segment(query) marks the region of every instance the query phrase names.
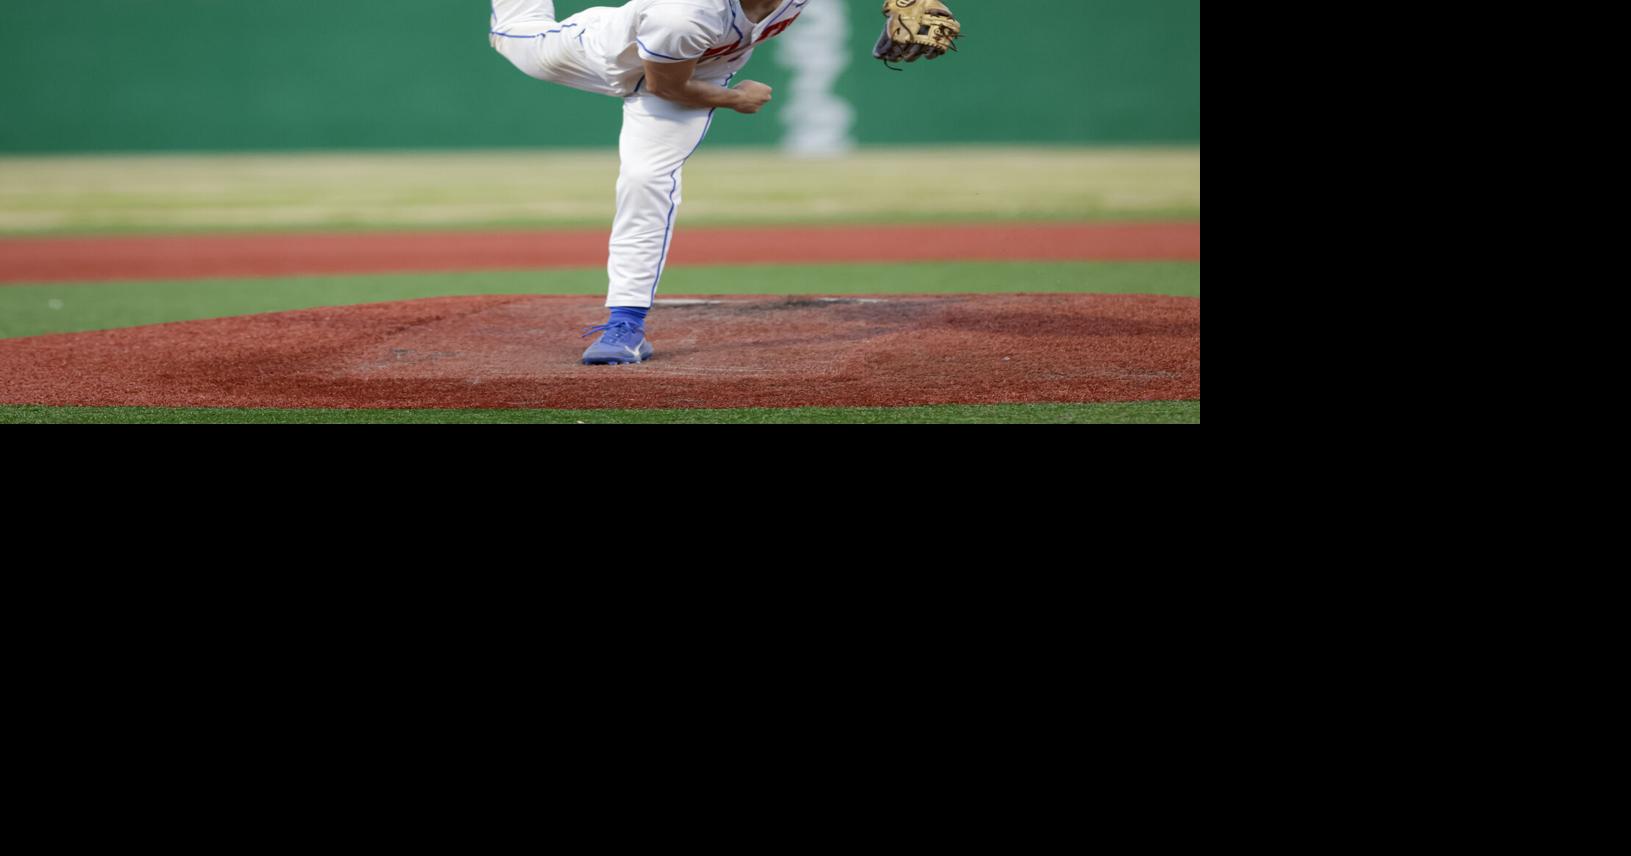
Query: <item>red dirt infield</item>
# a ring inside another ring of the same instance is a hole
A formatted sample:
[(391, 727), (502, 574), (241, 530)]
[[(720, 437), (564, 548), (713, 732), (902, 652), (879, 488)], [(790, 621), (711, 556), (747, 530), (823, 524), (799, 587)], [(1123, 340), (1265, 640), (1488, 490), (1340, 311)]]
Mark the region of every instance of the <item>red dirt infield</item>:
[(1200, 300), (1191, 298), (1140, 295), (1030, 294), (858, 297), (713, 297), (661, 300), (648, 330), (657, 355), (644, 365), (583, 367), (576, 361), (586, 343), (575, 331), (605, 317), (601, 297), (501, 296), (433, 298), (0, 340), (0, 404), (317, 408), (706, 408), (1191, 400), (1200, 398)]
[[(603, 230), (539, 230), (494, 232), (348, 233), (36, 238), (0, 238), (0, 283), (28, 283), (531, 269), (604, 266), (609, 234)], [(674, 265), (1013, 260), (1197, 261), (1200, 257), (1199, 223), (1029, 223), (1025, 224), (952, 224), (932, 226), (844, 226), (734, 229), (702, 228), (676, 230), (670, 262)]]

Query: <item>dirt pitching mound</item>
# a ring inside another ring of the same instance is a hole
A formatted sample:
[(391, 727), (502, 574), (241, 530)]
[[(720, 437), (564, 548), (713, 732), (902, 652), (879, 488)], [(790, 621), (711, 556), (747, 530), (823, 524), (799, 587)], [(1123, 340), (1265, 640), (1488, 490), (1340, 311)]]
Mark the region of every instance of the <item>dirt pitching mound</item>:
[(339, 307), (0, 341), (0, 402), (17, 404), (317, 408), (703, 408), (1179, 400), (1200, 398), (1200, 300), (1162, 296), (1045, 294), (857, 297), (718, 297), (659, 301), (648, 326), (656, 358), (640, 366), (581, 366), (577, 359), (588, 342), (575, 334), (605, 316), (600, 298), (548, 296), (457, 297)]

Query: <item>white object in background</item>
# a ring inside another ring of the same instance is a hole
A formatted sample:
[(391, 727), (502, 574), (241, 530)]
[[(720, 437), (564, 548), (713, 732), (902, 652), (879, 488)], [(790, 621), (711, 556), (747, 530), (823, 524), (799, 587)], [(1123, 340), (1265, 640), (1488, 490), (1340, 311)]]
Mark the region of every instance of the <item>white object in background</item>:
[(782, 148), (790, 154), (813, 157), (842, 155), (853, 149), (856, 144), (851, 134), (855, 119), (855, 109), (835, 91), (837, 80), (849, 63), (849, 26), (845, 0), (816, 0), (803, 10), (798, 24), (777, 40), (776, 63), (792, 70), (790, 97), (778, 113), (785, 129)]

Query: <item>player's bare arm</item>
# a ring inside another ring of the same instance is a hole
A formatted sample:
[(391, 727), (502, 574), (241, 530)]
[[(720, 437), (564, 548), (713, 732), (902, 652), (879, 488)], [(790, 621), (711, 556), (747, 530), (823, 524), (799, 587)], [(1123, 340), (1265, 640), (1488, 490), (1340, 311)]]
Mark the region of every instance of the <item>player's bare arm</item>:
[(693, 75), (697, 65), (696, 61), (666, 63), (646, 61), (646, 86), (653, 95), (687, 107), (700, 108), (728, 108), (744, 114), (756, 113), (772, 99), (772, 87), (756, 81), (744, 81), (733, 89), (694, 79)]

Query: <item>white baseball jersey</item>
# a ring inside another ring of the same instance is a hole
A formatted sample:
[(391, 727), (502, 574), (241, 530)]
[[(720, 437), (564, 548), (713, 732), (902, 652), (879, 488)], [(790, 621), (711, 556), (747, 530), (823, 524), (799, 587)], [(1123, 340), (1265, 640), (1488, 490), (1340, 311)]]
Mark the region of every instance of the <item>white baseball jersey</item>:
[(686, 106), (651, 95), (644, 85), (644, 62), (699, 61), (693, 78), (726, 87), (758, 44), (783, 32), (811, 0), (784, 0), (760, 22), (749, 21), (738, 0), (634, 0), (620, 7), (594, 7), (560, 21), (555, 19), (554, 0), (493, 0), (489, 43), (521, 71), (534, 78), (623, 99), (623, 125), (619, 140), (620, 171), (616, 189), (617, 210), (609, 245), (607, 306), (651, 307), (673, 240), (677, 212), (682, 200), (682, 167), (707, 134), (714, 111)]
[(521, 38), (533, 41), (526, 49), (538, 51), (552, 72), (548, 79), (584, 90), (623, 98), (642, 91), (645, 61), (665, 63), (697, 60), (695, 79), (716, 82), (727, 79), (748, 62), (756, 45), (785, 31), (810, 0), (787, 0), (758, 23), (749, 21), (738, 0), (633, 0), (621, 7), (591, 7), (556, 23), (552, 31), (539, 33), (528, 30), (513, 33), (496, 24), (490, 38), (498, 48), (500, 40)]
[(757, 24), (748, 21), (737, 0), (635, 0), (620, 8), (599, 10), (602, 23), (590, 27), (584, 42), (604, 68), (607, 79), (623, 93), (633, 93), (640, 87), (646, 61), (664, 63), (698, 60), (695, 78), (712, 81), (727, 78), (747, 62), (757, 44), (782, 32), (792, 23), (807, 0), (790, 0)]

